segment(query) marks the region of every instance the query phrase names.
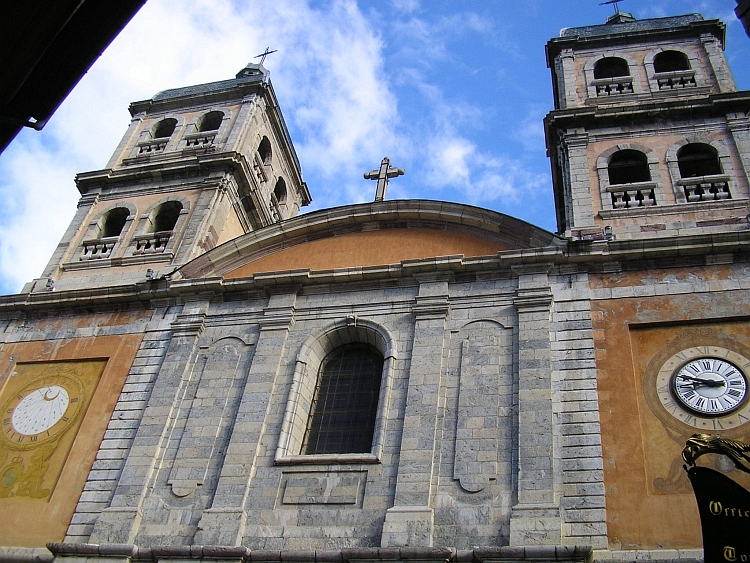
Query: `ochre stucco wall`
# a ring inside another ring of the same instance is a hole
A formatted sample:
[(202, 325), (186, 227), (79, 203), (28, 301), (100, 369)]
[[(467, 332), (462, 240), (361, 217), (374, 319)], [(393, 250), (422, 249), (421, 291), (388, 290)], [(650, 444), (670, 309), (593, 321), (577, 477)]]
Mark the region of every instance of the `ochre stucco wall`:
[(336, 268), (370, 266), (399, 263), (404, 260), (417, 259), (451, 255), (477, 256), (492, 255), (502, 250), (507, 250), (502, 245), (467, 235), (426, 229), (391, 229), (377, 231), (354, 233), (308, 242), (264, 256), (224, 275), (228, 278), (248, 277), (260, 272), (280, 271), (297, 269), (326, 270)]
[[(15, 496), (0, 499), (0, 544), (31, 547), (44, 546), (46, 542), (63, 540), (103, 436), (142, 338), (142, 334), (125, 335), (16, 343), (4, 345), (0, 353), (0, 385), (4, 388), (16, 365), (32, 362), (56, 362), (70, 360), (107, 360), (105, 366), (68, 454), (62, 453), (62, 459), (56, 459), (57, 452), (49, 459), (50, 465), (63, 464), (59, 478), (48, 500)], [(121, 324), (133, 315), (120, 314), (98, 320)], [(93, 318), (78, 318), (76, 325), (81, 326), (90, 324)]]
[[(712, 294), (707, 293), (624, 298), (598, 301), (592, 303), (601, 423), (608, 533), (611, 549), (700, 548), (702, 544), (698, 510), (691, 488), (682, 468), (681, 452), (688, 437), (697, 432), (716, 433), (712, 428), (694, 428), (677, 420), (663, 408), (655, 397), (653, 374), (672, 353), (694, 346), (711, 345), (731, 349), (750, 356), (750, 322), (739, 316), (750, 307), (748, 292), (738, 290)], [(629, 274), (611, 274), (591, 278), (592, 288), (610, 288), (662, 283), (707, 283), (718, 287), (734, 274), (730, 268), (698, 269), (648, 271)], [(750, 442), (750, 423), (733, 430), (721, 432), (724, 437)], [(717, 456), (705, 456), (698, 463), (726, 471), (731, 469)], [(728, 475), (746, 487), (750, 487), (750, 479), (734, 469)]]

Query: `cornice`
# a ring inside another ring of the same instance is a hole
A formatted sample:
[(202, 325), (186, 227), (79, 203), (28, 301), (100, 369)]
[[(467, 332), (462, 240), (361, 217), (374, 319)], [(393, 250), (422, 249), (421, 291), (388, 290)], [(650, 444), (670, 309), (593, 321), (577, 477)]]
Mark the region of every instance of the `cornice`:
[(621, 122), (631, 123), (635, 120), (652, 123), (656, 114), (663, 118), (678, 119), (682, 117), (694, 119), (701, 115), (724, 117), (730, 113), (747, 113), (750, 109), (750, 91), (745, 90), (735, 92), (687, 97), (654, 97), (650, 95), (632, 95), (616, 104), (595, 105), (553, 110), (544, 119), (546, 128), (554, 127), (564, 129), (575, 127), (600, 127)]
[(563, 245), (516, 251), (505, 251), (489, 256), (467, 258), (459, 256), (406, 261), (398, 264), (319, 271), (304, 270), (265, 272), (248, 278), (226, 279), (216, 276), (207, 278), (170, 280), (166, 278), (137, 284), (80, 290), (40, 292), (0, 296), (0, 318), (8, 318), (23, 312), (41, 312), (135, 302), (147, 307), (158, 301), (181, 303), (200, 295), (219, 300), (264, 296), (294, 286), (303, 290), (317, 286), (327, 286), (343, 291), (378, 282), (398, 280), (416, 286), (420, 283), (416, 277), (431, 273), (443, 275), (448, 273), (479, 276), (498, 273), (517, 278), (518, 273), (550, 269), (550, 275), (554, 275), (554, 269), (574, 264), (579, 271), (610, 269), (618, 263), (647, 260), (663, 261), (666, 257), (689, 260), (716, 255), (750, 254), (750, 230), (724, 233), (631, 240), (599, 241), (568, 241)]

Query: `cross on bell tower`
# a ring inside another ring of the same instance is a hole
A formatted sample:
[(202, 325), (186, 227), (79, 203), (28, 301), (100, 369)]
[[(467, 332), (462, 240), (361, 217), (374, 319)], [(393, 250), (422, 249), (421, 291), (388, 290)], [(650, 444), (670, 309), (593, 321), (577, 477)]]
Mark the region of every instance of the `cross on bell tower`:
[(364, 179), (377, 180), (377, 187), (375, 201), (382, 201), (385, 199), (388, 182), (390, 178), (394, 178), (405, 174), (405, 170), (402, 168), (394, 168), (390, 167), (390, 158), (385, 156), (381, 162), (380, 168), (364, 174)]

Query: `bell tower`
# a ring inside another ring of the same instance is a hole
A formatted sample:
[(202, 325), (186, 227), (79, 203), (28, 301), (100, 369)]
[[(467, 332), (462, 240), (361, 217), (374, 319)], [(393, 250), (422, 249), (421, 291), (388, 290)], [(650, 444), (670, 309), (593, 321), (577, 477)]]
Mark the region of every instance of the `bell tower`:
[(81, 194), (78, 211), (40, 279), (29, 284), (24, 290), (36, 292), (57, 289), (89, 289), (142, 282), (165, 275), (212, 248), (248, 232), (291, 217), (312, 201), (266, 69), (260, 64), (248, 64), (234, 79), (163, 91), (148, 100), (136, 102), (129, 107), (133, 120), (105, 169), (78, 174), (75, 181)]
[(706, 20), (697, 14), (637, 21), (631, 14), (618, 13), (603, 25), (564, 29), (547, 44), (547, 60), (552, 73), (555, 108), (545, 119), (546, 141), (552, 164), (558, 231), (571, 239), (650, 239), (661, 236), (700, 234), (747, 229), (750, 161), (750, 92), (738, 92), (724, 56), (725, 25), (718, 20)]

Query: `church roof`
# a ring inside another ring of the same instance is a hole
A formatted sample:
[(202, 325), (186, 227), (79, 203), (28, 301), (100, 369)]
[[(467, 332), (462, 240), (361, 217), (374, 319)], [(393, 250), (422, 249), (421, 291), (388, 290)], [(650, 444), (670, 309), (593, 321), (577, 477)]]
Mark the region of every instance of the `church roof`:
[(659, 30), (688, 26), (693, 22), (704, 21), (703, 15), (695, 13), (679, 16), (647, 19), (624, 23), (606, 24), (579, 27), (563, 28), (560, 32), (560, 37), (592, 37), (610, 35), (614, 33), (629, 33)]
[(493, 256), (505, 251), (521, 251), (555, 246), (562, 240), (552, 233), (510, 216), (473, 206), (437, 201), (415, 200), (391, 200), (321, 210), (293, 218), (244, 235), (215, 248), (182, 267), (174, 279), (185, 278), (191, 279), (219, 276), (229, 278), (251, 277), (260, 273), (307, 270), (324, 271), (345, 268), (361, 268), (458, 255), (466, 257)]
[(270, 83), (270, 72), (261, 65), (251, 63), (238, 74), (236, 78), (203, 84), (165, 90), (158, 93), (152, 98), (152, 101), (159, 101), (188, 96), (192, 96), (211, 93), (216, 93), (234, 88), (240, 86), (253, 84)]

